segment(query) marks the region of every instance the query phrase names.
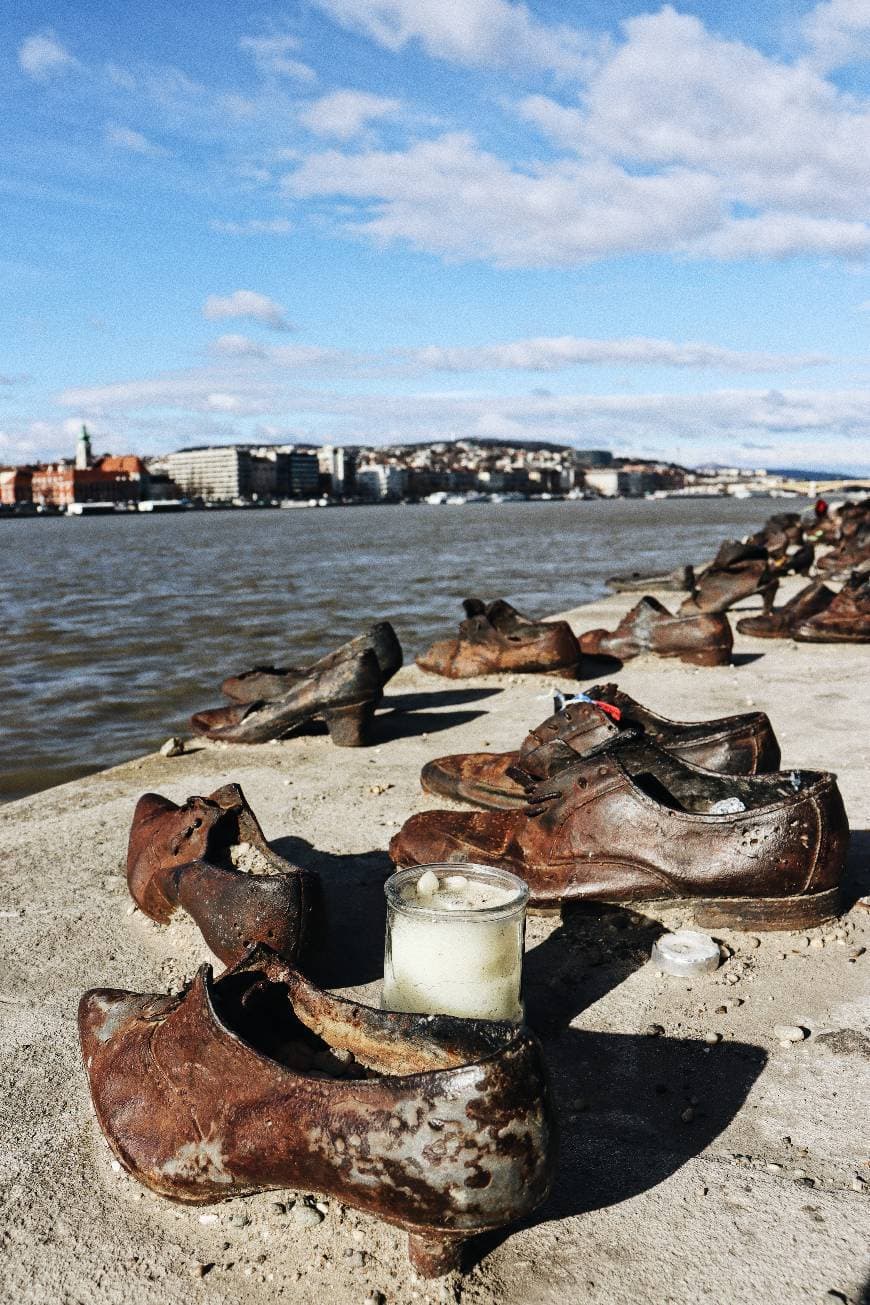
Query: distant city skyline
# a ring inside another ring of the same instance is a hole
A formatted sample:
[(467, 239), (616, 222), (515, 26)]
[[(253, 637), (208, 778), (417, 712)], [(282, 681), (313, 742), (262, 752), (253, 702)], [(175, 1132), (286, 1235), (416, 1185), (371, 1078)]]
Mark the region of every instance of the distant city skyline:
[(78, 12), (56, 0), (39, 0), (0, 16), (4, 155), (0, 391), (0, 465), (68, 457), (84, 420), (98, 449), (151, 457), (190, 444), (297, 442), (373, 445), (470, 437), (537, 439), (679, 462), (870, 471), (870, 5), (864, 0), (692, 0), (674, 7), (619, 0), (605, 7), (586, 0), (321, 0), (269, 10), (193, 0), (182, 8), (157, 0), (146, 16), (99, 0)]

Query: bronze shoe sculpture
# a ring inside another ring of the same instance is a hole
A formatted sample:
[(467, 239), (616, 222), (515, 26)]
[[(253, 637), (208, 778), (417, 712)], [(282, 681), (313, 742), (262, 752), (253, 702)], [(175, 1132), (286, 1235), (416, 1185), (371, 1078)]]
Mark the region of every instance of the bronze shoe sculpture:
[(382, 695), (381, 667), (373, 650), (367, 648), (354, 656), (319, 669), (313, 669), (278, 698), (267, 701), (257, 701), (198, 712), (191, 717), (191, 725), (195, 733), (217, 741), (251, 744), (283, 738), (300, 726), (316, 719), (324, 719), (333, 743), (338, 746), (360, 747), (366, 743), (376, 706)]
[(424, 766), (421, 773), (422, 790), (488, 809), (514, 809), (527, 805), (527, 787), (549, 777), (625, 729), (640, 731), (661, 748), (696, 765), (723, 773), (748, 774), (777, 770), (780, 760), (780, 748), (767, 715), (760, 711), (700, 722), (676, 722), (659, 715), (610, 684), (586, 689), (582, 701), (573, 701), (531, 731), (517, 752), (459, 754), (435, 759)]
[(505, 672), (542, 672), (575, 670), (581, 657), (578, 642), (566, 621), (535, 621), (523, 616), (502, 599), (485, 606), (480, 600), (467, 599), (464, 604), (469, 616), (460, 624), (458, 637), (437, 642), (425, 653), (416, 658), (417, 665), (426, 671), (454, 678), (461, 678)]
[(864, 643), (870, 642), (870, 576), (866, 573), (854, 573), (828, 605), (818, 613), (792, 625), (792, 638), (802, 642), (835, 642)]
[(791, 636), (793, 627), (825, 610), (835, 597), (835, 592), (819, 581), (813, 581), (780, 607), (759, 615), (740, 619), (736, 627), (739, 632), (758, 638), (787, 638)]
[(411, 817), (392, 840), (389, 853), (398, 867), (434, 862), (475, 862), (502, 867), (527, 880), (531, 906), (551, 909), (572, 900), (634, 905), (653, 914), (677, 905), (704, 928), (797, 929), (815, 926), (836, 915), (848, 841), (848, 824), (834, 775), (805, 770), (752, 776), (726, 776), (695, 767), (641, 738), (625, 735), (582, 758), (528, 792), (528, 805), (520, 811), (428, 811)]
[(656, 598), (646, 595), (626, 614), (613, 632), (598, 628), (579, 635), (580, 648), (584, 655), (614, 657), (622, 661), (647, 653), (663, 657), (674, 657), (691, 664), (709, 666), (729, 664), (734, 637), (725, 614), (682, 610), (675, 616)]
[(116, 1157), (130, 1174), (159, 1194), (181, 1202), (203, 1204), (260, 1191), (287, 1188), (326, 1194), (408, 1231), (410, 1261), (420, 1274), (435, 1277), (457, 1266), (462, 1241), (530, 1214), (548, 1195), (555, 1162), (554, 1121), (541, 1049), (528, 1028), (503, 1023), (384, 1012), (324, 992), (263, 946), (215, 980), (205, 964), (184, 993), (174, 997), (98, 988), (85, 993), (79, 1005), (80, 1042), (98, 1122)]
[(608, 578), (605, 584), (615, 592), (643, 592), (649, 589), (681, 591), (692, 591), (695, 586), (695, 573), (692, 565), (684, 565), (668, 572), (633, 572)]
[(691, 595), (681, 605), (680, 611), (693, 612), (723, 613), (737, 602), (758, 593), (762, 595), (765, 612), (771, 608), (779, 579), (770, 565), (767, 549), (761, 545), (728, 541), (720, 547), (713, 561), (700, 576)]
[(361, 634), (307, 667), (278, 668), (265, 666), (257, 666), (248, 671), (226, 678), (221, 685), (221, 692), (235, 702), (246, 703), (258, 701), (270, 701), (280, 697), (308, 675), (329, 669), (340, 662), (350, 660), (369, 648), (375, 654), (380, 668), (382, 686), (386, 684), (402, 665), (403, 655), (400, 643), (391, 622), (385, 621), (377, 623)]
[(318, 877), (281, 858), (271, 850), (239, 785), (230, 783), (207, 797), (191, 797), (181, 806), (153, 792), (141, 796), (135, 809), (128, 845), (127, 876), (129, 890), (138, 907), (152, 919), (165, 925), (177, 909), (182, 908), (194, 919), (211, 951), (229, 966), (237, 962), (254, 942), (263, 941), (287, 960), (297, 960), (312, 939), (320, 904)]

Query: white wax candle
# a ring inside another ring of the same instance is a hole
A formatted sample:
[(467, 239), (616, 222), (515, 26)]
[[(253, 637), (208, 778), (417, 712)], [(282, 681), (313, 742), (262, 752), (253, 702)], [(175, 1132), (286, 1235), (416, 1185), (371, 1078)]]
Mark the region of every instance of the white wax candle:
[(387, 1009), (424, 1013), (445, 1013), (470, 1018), (518, 1021), (522, 1019), (521, 984), (525, 905), (528, 895), (526, 884), (505, 872), (477, 866), (441, 866), (401, 872), (388, 882), (389, 913), (382, 1004)]

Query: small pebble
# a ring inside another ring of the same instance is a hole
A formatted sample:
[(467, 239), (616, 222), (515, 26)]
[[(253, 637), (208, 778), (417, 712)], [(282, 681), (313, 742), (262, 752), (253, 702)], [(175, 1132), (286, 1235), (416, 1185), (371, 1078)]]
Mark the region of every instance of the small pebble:
[(709, 1031), (704, 1034), (703, 1041), (708, 1044), (715, 1045), (722, 1041), (722, 1034), (714, 1031)]
[(645, 1033), (650, 1036), (662, 1036), (665, 1032), (665, 1028), (660, 1024), (652, 1023), (646, 1026)]
[(422, 897), (428, 897), (435, 893), (438, 889), (439, 883), (438, 878), (433, 871), (427, 869), (420, 877), (417, 882), (416, 889), (418, 895)]
[(114, 1159), (111, 1163), (112, 1170), (116, 1172), (120, 1172), (121, 1168), (120, 1162)]
[(194, 1266), (194, 1272), (195, 1276), (202, 1278), (206, 1277), (209, 1272), (214, 1268), (214, 1262), (197, 1262)]
[(858, 1192), (864, 1192), (866, 1189), (865, 1185), (860, 1179), (854, 1179), (851, 1183), (851, 1190)]
[(159, 750), (161, 755), (168, 758), (179, 756), (184, 753), (184, 740), (178, 737), (174, 736), (166, 740)]
[(770, 1162), (765, 1165), (765, 1169), (769, 1172), (773, 1173), (777, 1173), (782, 1172), (783, 1166), (779, 1164), (774, 1162)]
[(236, 1211), (229, 1215), (228, 1221), (229, 1225), (238, 1228), (242, 1228), (248, 1226), (251, 1221), (250, 1216), (244, 1211)]
[(300, 1202), (295, 1205), (291, 1212), (291, 1219), (298, 1226), (304, 1228), (313, 1228), (323, 1222), (323, 1213), (313, 1206)]
[(824, 939), (820, 937), (815, 937), (810, 940), (809, 947), (816, 949), (822, 949), (825, 945)]
[(212, 1225), (218, 1223), (218, 1215), (210, 1212), (210, 1213), (199, 1214), (199, 1222), (203, 1225)]
[(848, 959), (851, 963), (855, 961), (866, 952), (866, 948), (862, 946), (851, 949), (848, 955)]
[(680, 1118), (683, 1122), (688, 1123), (692, 1121), (696, 1115), (693, 1107), (689, 1106), (680, 1113)]
[(744, 940), (747, 948), (756, 949), (760, 947), (760, 938), (753, 936), (749, 936)]
[(786, 1045), (803, 1041), (808, 1036), (807, 1032), (804, 1028), (795, 1025), (775, 1024), (773, 1027), (773, 1033), (780, 1041)]
[(358, 1242), (361, 1242), (365, 1240), (365, 1234), (363, 1230), (359, 1228), (353, 1228), (351, 1235), (353, 1239)]

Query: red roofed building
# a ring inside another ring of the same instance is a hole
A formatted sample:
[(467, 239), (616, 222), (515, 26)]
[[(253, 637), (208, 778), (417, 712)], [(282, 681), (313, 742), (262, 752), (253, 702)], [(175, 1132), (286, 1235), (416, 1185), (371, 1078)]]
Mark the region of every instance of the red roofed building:
[(32, 471), (31, 496), (34, 503), (47, 506), (66, 507), (73, 503), (107, 502), (127, 503), (142, 500), (147, 479), (147, 473), (143, 460), (134, 455), (92, 457), (88, 432), (84, 426), (77, 446), (75, 462), (68, 460), (39, 466)]

